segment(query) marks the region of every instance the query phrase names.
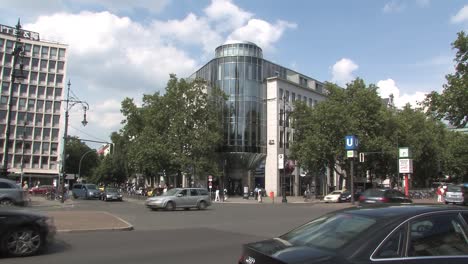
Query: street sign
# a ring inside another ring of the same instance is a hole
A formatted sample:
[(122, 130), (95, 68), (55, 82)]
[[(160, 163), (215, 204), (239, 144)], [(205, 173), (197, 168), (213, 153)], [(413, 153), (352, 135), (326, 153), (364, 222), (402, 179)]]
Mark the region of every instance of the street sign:
[(399, 173), (413, 173), (413, 160), (411, 159), (399, 159)]
[(345, 149), (348, 150), (357, 150), (359, 145), (359, 143), (358, 138), (354, 135), (347, 135), (345, 138)]
[(211, 190), (212, 186), (212, 182), (209, 182), (209, 187)]
[(284, 169), (284, 154), (279, 154), (278, 157), (278, 168), (280, 169)]
[(359, 162), (365, 162), (365, 153), (361, 152), (360, 154), (359, 152)]
[(410, 151), (408, 147), (401, 147), (403, 148), (399, 148), (399, 158), (403, 158), (403, 159), (407, 158), (406, 159), (411, 157), (411, 155)]
[(347, 158), (353, 158), (357, 157), (357, 151), (353, 150), (348, 150), (347, 153)]
[(212, 175), (210, 175), (209, 174), (208, 179), (211, 185), (212, 179)]

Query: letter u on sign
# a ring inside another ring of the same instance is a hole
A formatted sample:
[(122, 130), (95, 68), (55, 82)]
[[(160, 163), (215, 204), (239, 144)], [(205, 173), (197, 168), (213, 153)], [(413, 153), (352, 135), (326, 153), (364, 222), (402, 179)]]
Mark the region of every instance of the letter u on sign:
[(345, 138), (345, 149), (348, 150), (357, 150), (358, 146), (358, 140), (356, 136), (352, 135), (347, 135)]

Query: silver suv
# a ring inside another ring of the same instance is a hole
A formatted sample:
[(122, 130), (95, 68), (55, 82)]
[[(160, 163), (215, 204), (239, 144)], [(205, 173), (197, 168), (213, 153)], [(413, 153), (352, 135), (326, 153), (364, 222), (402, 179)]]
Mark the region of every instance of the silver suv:
[(14, 181), (2, 178), (0, 178), (0, 206), (5, 206), (18, 205), (23, 206), (27, 205), (28, 201), (28, 196), (27, 191), (23, 191), (20, 186), (15, 183)]
[(157, 210), (161, 208), (168, 210), (174, 210), (177, 208), (183, 208), (188, 210), (190, 208), (197, 208), (201, 210), (205, 209), (211, 205), (211, 200), (209, 194), (207, 190), (202, 188), (175, 188), (167, 191), (160, 196), (153, 197), (146, 199), (145, 205), (149, 208), (153, 210)]

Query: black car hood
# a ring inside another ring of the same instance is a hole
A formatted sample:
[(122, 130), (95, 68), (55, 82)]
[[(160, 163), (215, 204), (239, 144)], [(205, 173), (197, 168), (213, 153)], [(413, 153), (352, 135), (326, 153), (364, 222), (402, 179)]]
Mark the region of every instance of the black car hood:
[(5, 216), (20, 216), (35, 217), (42, 218), (40, 217), (45, 217), (45, 215), (41, 213), (21, 208), (15, 209), (17, 208), (10, 208), (6, 209), (4, 208), (0, 208), (0, 215)]
[(343, 261), (336, 253), (329, 251), (324, 250), (317, 248), (306, 246), (296, 246), (291, 244), (287, 241), (277, 238), (268, 240), (249, 244), (248, 243), (247, 248), (269, 256), (278, 260), (285, 263), (342, 263)]

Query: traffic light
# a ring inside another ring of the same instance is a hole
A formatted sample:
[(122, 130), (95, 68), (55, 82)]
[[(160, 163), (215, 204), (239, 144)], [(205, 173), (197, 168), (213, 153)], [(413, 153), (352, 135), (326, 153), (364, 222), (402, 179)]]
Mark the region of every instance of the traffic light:
[(359, 162), (365, 162), (365, 153), (361, 152), (360, 154), (359, 152)]

